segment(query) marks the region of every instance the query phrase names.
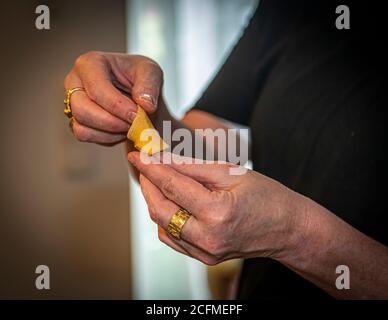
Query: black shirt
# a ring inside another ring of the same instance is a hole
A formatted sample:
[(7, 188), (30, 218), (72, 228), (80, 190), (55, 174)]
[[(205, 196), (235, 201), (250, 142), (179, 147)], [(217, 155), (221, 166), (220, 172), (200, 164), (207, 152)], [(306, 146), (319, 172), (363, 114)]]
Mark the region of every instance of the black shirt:
[[(239, 42), (195, 107), (234, 122), (250, 126), (252, 133), (252, 158), (254, 170), (273, 178), (292, 189), (309, 197), (334, 213), (359, 230), (384, 244), (388, 244), (387, 224), (383, 220), (388, 213), (385, 201), (386, 162), (383, 153), (387, 143), (384, 127), (385, 118), (384, 89), (386, 80), (382, 77), (385, 59), (381, 35), (384, 29), (376, 14), (379, 10), (373, 1), (363, 5), (353, 2), (282, 0), (261, 0), (257, 10)], [(245, 259), (237, 298), (300, 298), (328, 297), (325, 292), (277, 262), (266, 258)], [(350, 10), (350, 30), (338, 30), (335, 25), (336, 14), (335, 9), (338, 4), (347, 4)]]

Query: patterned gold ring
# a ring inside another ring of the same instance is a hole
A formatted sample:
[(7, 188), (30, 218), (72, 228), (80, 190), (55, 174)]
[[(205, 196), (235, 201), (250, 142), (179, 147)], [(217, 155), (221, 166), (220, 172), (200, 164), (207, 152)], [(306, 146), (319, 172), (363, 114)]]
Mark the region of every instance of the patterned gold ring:
[(68, 89), (65, 92), (65, 97), (64, 102), (65, 106), (63, 111), (66, 116), (71, 119), (73, 117), (72, 112), (70, 101), (71, 97), (72, 94), (77, 91), (84, 91), (86, 90), (82, 87), (74, 87), (76, 88)]
[(167, 230), (170, 235), (179, 240), (181, 237), (182, 228), (190, 217), (191, 217), (191, 213), (185, 209), (181, 208), (172, 216), (172, 217), (168, 226)]

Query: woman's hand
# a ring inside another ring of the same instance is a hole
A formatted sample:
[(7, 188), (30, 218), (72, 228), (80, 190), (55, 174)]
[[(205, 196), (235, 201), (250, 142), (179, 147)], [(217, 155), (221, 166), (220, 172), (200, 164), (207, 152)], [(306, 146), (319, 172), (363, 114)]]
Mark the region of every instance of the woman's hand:
[[(285, 255), (291, 254), (303, 239), (303, 233), (299, 232), (303, 224), (303, 213), (304, 197), (292, 191), (281, 184), (256, 172), (248, 170), (244, 175), (230, 175), (230, 169), (237, 166), (228, 163), (180, 164), (185, 159), (174, 155), (170, 164), (163, 164), (167, 158), (162, 159), (162, 164), (145, 164), (142, 160), (145, 155), (138, 152), (131, 152), (128, 156), (128, 160), (141, 172), (140, 178), (141, 188), (148, 205), (149, 212), (152, 220), (159, 225), (159, 239), (176, 250), (211, 265), (233, 258), (262, 257), (281, 258)], [(180, 207), (188, 210), (193, 214), (183, 227), (181, 241), (171, 237), (166, 231), (172, 216)], [(164, 153), (164, 157), (173, 156)]]
[[(184, 164), (188, 159), (176, 156), (166, 164), (162, 158), (162, 164), (151, 164), (147, 156), (138, 152), (130, 152), (127, 159), (141, 172), (140, 179), (142, 191), (147, 202), (151, 218), (159, 225), (159, 239), (176, 250), (211, 265), (233, 258), (268, 257), (276, 260), (337, 298), (388, 298), (388, 247), (366, 236), (315, 202), (287, 188), (281, 184), (254, 171), (249, 171), (241, 175), (230, 175), (231, 169), (236, 165), (225, 163)], [(185, 208), (193, 214), (183, 226), (180, 241), (167, 234), (167, 227), (173, 214), (178, 211), (179, 207)], [(337, 286), (337, 266), (348, 266), (351, 274), (351, 285), (349, 290), (339, 290)], [(170, 154), (163, 154), (169, 160)]]
[(64, 84), (66, 89), (77, 87), (84, 87), (86, 91), (76, 91), (71, 98), (72, 113), (75, 119), (73, 123), (73, 132), (76, 138), (81, 141), (97, 143), (107, 145), (112, 145), (125, 140), (127, 132), (136, 114), (137, 109), (136, 104), (141, 105), (149, 114), (156, 110), (163, 81), (163, 74), (161, 68), (152, 60), (143, 56), (98, 52), (90, 52), (80, 56), (76, 61), (73, 67), (66, 77)]

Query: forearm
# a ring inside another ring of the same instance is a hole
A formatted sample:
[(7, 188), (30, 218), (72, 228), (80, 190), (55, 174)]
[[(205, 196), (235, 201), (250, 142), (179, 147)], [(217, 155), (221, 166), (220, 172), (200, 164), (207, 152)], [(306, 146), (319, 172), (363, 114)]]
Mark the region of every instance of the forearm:
[[(294, 248), (278, 260), (302, 276), (315, 284), (336, 298), (349, 299), (376, 298), (388, 299), (388, 247), (387, 247), (363, 234), (318, 204), (303, 197), (301, 220), (299, 224), (300, 235), (293, 238), (298, 239)], [(335, 272), (338, 265), (345, 265), (349, 267), (350, 281), (350, 290), (336, 288), (336, 280), (340, 275)]]

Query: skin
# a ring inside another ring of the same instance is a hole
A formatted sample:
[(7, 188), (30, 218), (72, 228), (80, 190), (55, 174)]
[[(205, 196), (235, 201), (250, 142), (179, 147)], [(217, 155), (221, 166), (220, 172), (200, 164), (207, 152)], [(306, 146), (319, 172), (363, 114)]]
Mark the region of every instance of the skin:
[[(337, 298), (388, 298), (388, 248), (358, 231), (329, 211), (310, 199), (257, 172), (251, 171), (239, 176), (229, 175), (229, 169), (236, 164), (221, 162), (208, 162), (201, 164), (190, 164), (174, 161), (166, 163), (164, 153), (156, 164), (146, 164), (140, 160), (140, 153), (135, 151), (128, 154), (128, 160), (140, 173), (139, 179), (143, 194), (147, 202), (151, 219), (159, 226), (159, 239), (173, 249), (211, 265), (233, 258), (266, 257), (276, 260)], [(81, 141), (110, 145), (124, 141), (128, 129), (135, 115), (136, 104), (140, 104), (150, 115), (156, 127), (160, 129), (161, 120), (172, 120), (172, 128), (186, 127), (192, 130), (196, 128), (230, 128), (232, 124), (202, 111), (190, 111), (181, 122), (172, 118), (160, 94), (163, 82), (163, 73), (155, 62), (145, 57), (111, 53), (91, 52), (78, 58), (65, 80), (65, 88), (69, 89), (78, 86), (84, 87), (86, 92), (77, 91), (72, 97), (71, 104), (75, 119), (73, 129), (74, 136)], [(172, 237), (166, 231), (172, 216), (180, 207), (187, 209), (193, 214), (183, 227), (180, 241)], [(350, 290), (338, 290), (334, 284), (338, 276), (335, 272), (336, 266), (345, 264), (350, 268)]]

